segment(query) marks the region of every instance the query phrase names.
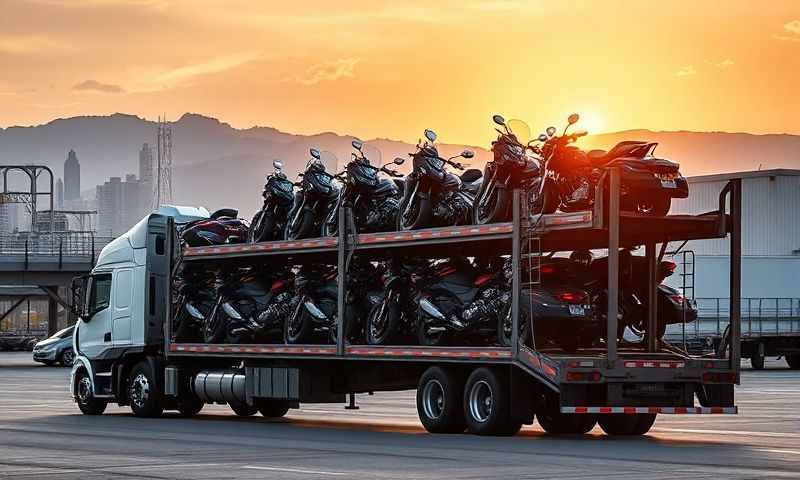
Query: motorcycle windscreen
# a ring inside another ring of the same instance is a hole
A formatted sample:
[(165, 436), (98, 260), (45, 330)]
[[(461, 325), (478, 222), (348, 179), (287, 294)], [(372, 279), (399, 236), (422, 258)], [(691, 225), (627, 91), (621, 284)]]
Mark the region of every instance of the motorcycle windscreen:
[(530, 128), (527, 123), (521, 120), (515, 119), (511, 119), (506, 122), (506, 125), (510, 131), (516, 138), (519, 143), (523, 146), (527, 145), (531, 138), (531, 132)]

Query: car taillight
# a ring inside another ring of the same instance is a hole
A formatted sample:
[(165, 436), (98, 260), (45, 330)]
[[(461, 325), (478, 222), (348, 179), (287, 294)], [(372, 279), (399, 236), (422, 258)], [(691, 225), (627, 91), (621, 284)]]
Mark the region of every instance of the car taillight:
[(559, 294), (555, 297), (563, 302), (567, 303), (578, 304), (584, 303), (586, 299), (586, 295), (582, 293), (578, 292), (564, 292)]
[(544, 265), (539, 268), (540, 273), (543, 274), (551, 274), (555, 272), (555, 267), (551, 265)]

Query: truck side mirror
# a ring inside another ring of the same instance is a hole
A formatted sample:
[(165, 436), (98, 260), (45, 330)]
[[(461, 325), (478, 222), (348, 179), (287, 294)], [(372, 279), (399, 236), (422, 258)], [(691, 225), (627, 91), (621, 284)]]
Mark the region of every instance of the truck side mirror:
[(88, 321), (89, 315), (87, 301), (87, 294), (90, 276), (88, 275), (82, 275), (73, 278), (70, 286), (71, 298), (71, 302), (70, 309), (73, 315)]

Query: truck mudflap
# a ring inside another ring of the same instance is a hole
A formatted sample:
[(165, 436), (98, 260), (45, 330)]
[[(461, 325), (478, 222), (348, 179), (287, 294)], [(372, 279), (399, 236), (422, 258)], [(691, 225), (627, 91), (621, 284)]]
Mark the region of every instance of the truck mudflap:
[(690, 415), (711, 414), (738, 414), (738, 406), (728, 407), (623, 407), (595, 407), (573, 406), (562, 406), (560, 409), (561, 413), (568, 414), (686, 414)]

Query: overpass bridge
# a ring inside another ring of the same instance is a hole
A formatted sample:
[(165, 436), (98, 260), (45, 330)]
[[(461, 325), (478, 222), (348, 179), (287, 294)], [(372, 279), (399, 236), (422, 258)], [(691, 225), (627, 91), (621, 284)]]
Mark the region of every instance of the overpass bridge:
[(90, 271), (102, 247), (109, 242), (111, 238), (97, 238), (92, 231), (69, 231), (65, 232), (25, 232), (0, 234), (0, 298), (13, 301), (10, 308), (0, 312), (0, 318), (5, 318), (21, 305), (25, 299), (48, 298), (48, 331), (51, 335), (58, 329), (57, 318), (57, 305), (60, 304), (69, 312), (71, 305), (69, 289), (73, 277)]

